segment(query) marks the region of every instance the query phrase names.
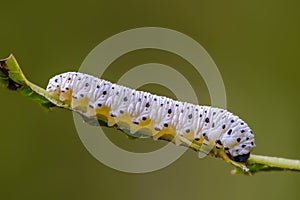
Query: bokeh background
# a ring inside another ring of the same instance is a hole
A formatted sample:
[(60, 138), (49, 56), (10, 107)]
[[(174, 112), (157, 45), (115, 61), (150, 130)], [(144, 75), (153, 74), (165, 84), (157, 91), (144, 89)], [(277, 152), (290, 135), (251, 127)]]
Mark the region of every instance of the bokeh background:
[[(61, 72), (78, 70), (83, 60), (92, 49), (101, 42), (111, 36), (125, 30), (140, 27), (152, 26), (168, 28), (184, 33), (199, 42), (209, 53), (217, 65), (223, 77), (227, 93), (228, 109), (237, 114), (250, 124), (256, 135), (256, 154), (273, 155), (300, 159), (300, 136), (298, 127), (300, 106), (299, 79), (300, 14), (299, 9), (300, 3), (292, 0), (239, 1), (235, 0), (223, 1), (219, 0), (203, 1), (98, 1), (94, 0), (78, 1), (10, 1), (2, 0), (0, 16), (0, 57), (4, 58), (13, 52), (27, 77), (36, 84), (46, 87), (49, 77)], [(202, 199), (211, 198), (234, 199), (299, 199), (300, 174), (293, 172), (278, 172), (258, 173), (251, 177), (230, 174), (231, 166), (219, 160), (208, 157), (200, 160), (195, 152), (189, 150), (178, 160), (171, 165), (161, 170), (145, 174), (130, 174), (117, 171), (107, 167), (91, 156), (81, 142), (74, 126), (71, 112), (59, 109), (47, 111), (37, 104), (17, 93), (1, 88), (0, 95), (1, 114), (0, 119), (0, 199), (132, 199)], [(137, 65), (150, 62), (163, 63), (182, 71), (195, 87), (200, 98), (199, 104), (210, 104), (207, 88), (201, 77), (193, 72), (189, 63), (173, 54), (157, 50), (139, 50), (125, 55), (116, 60), (104, 74), (104, 78), (115, 82), (125, 71)], [(150, 140), (128, 140), (124, 134), (114, 131), (107, 131), (111, 140), (123, 148), (143, 153), (166, 144), (162, 141), (154, 142)], [(166, 88), (156, 85), (145, 85), (142, 89), (172, 97), (172, 93)]]

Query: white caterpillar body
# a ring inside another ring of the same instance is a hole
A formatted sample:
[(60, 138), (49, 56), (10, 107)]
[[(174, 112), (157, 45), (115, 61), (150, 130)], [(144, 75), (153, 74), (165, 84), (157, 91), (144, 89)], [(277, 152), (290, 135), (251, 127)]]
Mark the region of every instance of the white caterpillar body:
[(222, 109), (206, 106), (199, 106), (184, 102), (180, 102), (169, 98), (155, 95), (142, 91), (138, 91), (81, 73), (73, 72), (68, 72), (56, 76), (50, 79), (46, 90), (51, 93), (62, 101), (70, 104), (72, 109), (77, 111), (88, 117), (103, 115), (107, 118), (108, 126), (117, 124), (123, 128), (128, 128), (132, 134), (143, 128), (148, 128), (151, 134), (154, 138), (158, 138), (165, 134), (172, 133), (176, 133), (190, 140), (196, 140), (204, 144), (211, 144), (215, 145), (217, 149), (223, 149), (226, 154), (232, 159), (239, 162), (244, 162), (248, 159), (251, 150), (255, 147), (254, 140), (254, 136), (247, 124), (238, 117), (227, 111)]

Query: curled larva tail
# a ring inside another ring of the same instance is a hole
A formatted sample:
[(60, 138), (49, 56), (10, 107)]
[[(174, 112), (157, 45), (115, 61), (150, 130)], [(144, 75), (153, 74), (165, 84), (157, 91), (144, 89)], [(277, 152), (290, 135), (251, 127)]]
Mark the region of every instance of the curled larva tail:
[[(247, 124), (238, 117), (227, 111), (222, 109), (205, 106), (194, 105), (189, 103), (177, 101), (166, 97), (154, 95), (143, 91), (138, 91), (81, 73), (73, 72), (68, 72), (56, 76), (50, 79), (46, 90), (51, 94), (60, 100), (70, 104), (71, 108), (87, 117), (96, 117), (107, 120), (108, 126), (118, 125), (120, 129), (124, 129), (128, 130), (133, 134), (139, 132), (157, 139), (167, 135), (175, 137), (177, 134), (189, 141), (195, 141), (203, 146), (203, 151), (207, 154), (214, 149), (225, 152), (231, 159), (240, 162), (244, 162), (248, 159), (251, 150), (255, 147), (254, 140), (254, 136)], [(183, 141), (176, 140), (179, 144)]]

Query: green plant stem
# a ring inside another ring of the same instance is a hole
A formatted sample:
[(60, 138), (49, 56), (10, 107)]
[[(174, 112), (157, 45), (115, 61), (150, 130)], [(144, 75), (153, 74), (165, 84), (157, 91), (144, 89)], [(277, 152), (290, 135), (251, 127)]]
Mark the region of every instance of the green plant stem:
[(249, 162), (258, 163), (269, 166), (274, 167), (286, 169), (296, 170), (300, 170), (300, 160), (296, 160), (283, 158), (277, 157), (273, 157), (258, 155), (251, 155), (249, 159)]

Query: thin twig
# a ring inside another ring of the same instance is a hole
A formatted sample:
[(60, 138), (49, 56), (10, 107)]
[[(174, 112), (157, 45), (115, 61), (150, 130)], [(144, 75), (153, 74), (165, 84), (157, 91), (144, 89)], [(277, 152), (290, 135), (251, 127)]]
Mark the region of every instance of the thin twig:
[(295, 170), (300, 170), (300, 160), (296, 160), (283, 158), (277, 157), (273, 157), (258, 155), (251, 155), (249, 159), (249, 162), (258, 163), (270, 166), (271, 167), (275, 167), (288, 169)]

